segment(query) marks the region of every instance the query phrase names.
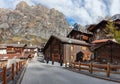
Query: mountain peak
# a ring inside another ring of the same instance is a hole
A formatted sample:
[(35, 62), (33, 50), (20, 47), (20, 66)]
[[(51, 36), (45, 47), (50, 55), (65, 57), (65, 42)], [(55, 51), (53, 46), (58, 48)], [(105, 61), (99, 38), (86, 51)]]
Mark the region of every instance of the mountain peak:
[(49, 9), (41, 4), (36, 5), (32, 6), (28, 5), (26, 2), (22, 1), (23, 2), (18, 3), (15, 10), (9, 11), (7, 10), (9, 9), (0, 9), (0, 12), (2, 11), (2, 13), (0, 13), (0, 38), (0, 43), (15, 43), (19, 41), (19, 42), (28, 44), (30, 43), (35, 44), (39, 44), (46, 41), (50, 36), (54, 34), (55, 35), (66, 36), (69, 30), (69, 24), (68, 24), (64, 15), (58, 11), (54, 9)]
[(113, 15), (111, 19), (113, 20), (120, 19), (120, 14), (115, 14), (114, 17)]
[(29, 5), (24, 1), (22, 1), (16, 5), (16, 9), (18, 10), (23, 9), (27, 7), (29, 7)]

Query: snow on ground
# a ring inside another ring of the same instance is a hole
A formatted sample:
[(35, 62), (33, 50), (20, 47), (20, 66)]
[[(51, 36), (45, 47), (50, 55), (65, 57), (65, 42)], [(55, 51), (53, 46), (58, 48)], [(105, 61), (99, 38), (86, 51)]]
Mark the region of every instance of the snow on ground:
[[(29, 63), (25, 74), (21, 83), (22, 84), (89, 84), (87, 83), (92, 84), (120, 84), (118, 83), (105, 80), (103, 80), (91, 77), (81, 74), (76, 73), (62, 68), (62, 67), (59, 66), (59, 64), (55, 63), (55, 65), (52, 65), (51, 61), (49, 64), (38, 62), (40, 61), (34, 60), (30, 63)], [(41, 59), (39, 58), (38, 58), (39, 60)]]
[(57, 67), (65, 67), (65, 64), (62, 65), (64, 66), (60, 66), (60, 63), (56, 62), (55, 61), (53, 65), (52, 65), (52, 61), (49, 61), (48, 65), (56, 66)]

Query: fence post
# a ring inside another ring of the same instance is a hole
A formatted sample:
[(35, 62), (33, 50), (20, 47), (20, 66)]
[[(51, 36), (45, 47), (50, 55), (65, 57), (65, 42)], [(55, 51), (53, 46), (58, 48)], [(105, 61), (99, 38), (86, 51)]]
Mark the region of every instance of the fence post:
[(25, 61), (22, 62), (22, 68), (25, 64)]
[(75, 61), (74, 64), (73, 68), (75, 68)]
[(23, 60), (21, 63), (21, 69), (23, 66)]
[(52, 65), (54, 65), (54, 56), (52, 54)]
[(23, 67), (24, 66), (26, 65), (26, 60), (25, 59)]
[(81, 70), (81, 62), (79, 60), (79, 70)]
[(22, 67), (22, 60), (20, 63), (20, 71)]
[(91, 75), (93, 71), (92, 69), (93, 65), (91, 61), (90, 64), (90, 71)]
[(7, 80), (6, 77), (7, 79), (6, 74), (6, 67), (7, 66), (3, 67), (3, 84), (7, 84)]
[(69, 67), (72, 68), (75, 66), (73, 64), (75, 63), (71, 63), (71, 67), (70, 64), (69, 62)]
[(23, 67), (25, 65), (25, 61), (23, 61)]
[(14, 64), (12, 64), (12, 80), (14, 80)]
[(110, 63), (107, 63), (107, 77), (110, 77)]
[(65, 59), (65, 67), (67, 67), (67, 61)]
[(18, 74), (18, 61), (16, 64), (16, 74)]
[(19, 69), (18, 69), (20, 72), (20, 66), (21, 68), (20, 63), (22, 62), (19, 62)]

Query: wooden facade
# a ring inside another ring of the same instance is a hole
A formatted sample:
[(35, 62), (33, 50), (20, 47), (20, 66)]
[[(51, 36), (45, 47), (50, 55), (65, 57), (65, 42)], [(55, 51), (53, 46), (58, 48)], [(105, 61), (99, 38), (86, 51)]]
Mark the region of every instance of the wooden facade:
[(7, 50), (6, 52), (7, 47), (4, 45), (0, 44), (0, 54), (7, 54)]
[(7, 54), (8, 58), (15, 58), (13, 57), (20, 58), (22, 56), (24, 49), (26, 46), (25, 44), (10, 44), (8, 45), (7, 46)]
[(115, 23), (115, 27), (118, 27), (116, 28), (120, 30), (120, 19), (117, 19), (113, 22)]
[(7, 54), (21, 54), (22, 53), (24, 49), (24, 45), (8, 45), (7, 48)]
[[(76, 57), (77, 53), (82, 52), (84, 55), (84, 59), (82, 60), (88, 60), (89, 56), (88, 57), (88, 52), (89, 54), (92, 52), (90, 52), (88, 47), (90, 46), (89, 44), (83, 41), (72, 39), (64, 37), (51, 36), (47, 43), (46, 44), (43, 51), (44, 51), (45, 60), (48, 61), (46, 62), (52, 61), (53, 64), (55, 62), (53, 61), (58, 62), (59, 62), (61, 66), (63, 63), (70, 63), (76, 61)], [(87, 55), (86, 53), (87, 51)]]
[[(1, 60), (0, 61), (5, 60), (6, 60), (6, 58), (7, 50), (6, 52), (7, 47), (1, 44), (0, 45), (0, 58)], [(4, 57), (4, 55), (5, 55), (5, 56)]]
[[(34, 55), (37, 51), (37, 46), (35, 45), (30, 46), (26, 44), (0, 44), (0, 59), (4, 59), (4, 58), (8, 59), (17, 58), (28, 58), (28, 56), (29, 56), (33, 57)], [(3, 53), (3, 51), (4, 51), (4, 52)]]
[[(94, 47), (94, 54), (96, 58), (96, 60), (100, 62), (105, 61), (106, 63), (109, 62), (113, 63), (115, 62), (119, 62), (118, 58), (119, 59), (120, 59), (119, 56), (120, 58), (119, 51), (120, 53), (119, 49), (120, 47), (119, 47), (120, 45), (118, 43), (114, 42), (116, 40), (112, 41), (114, 39), (113, 36), (107, 34), (105, 31), (110, 31), (108, 27), (108, 30), (106, 26), (107, 25), (109, 21), (104, 20), (100, 22), (100, 23), (92, 25), (87, 28), (89, 31), (93, 33), (93, 37), (88, 40), (93, 44), (92, 47), (93, 49)], [(120, 29), (119, 27), (120, 23), (120, 20), (116, 19), (118, 20), (113, 21), (115, 28), (116, 28)], [(111, 45), (112, 43), (112, 47), (111, 49)]]
[[(52, 61), (53, 64), (55, 60), (57, 62), (58, 62), (62, 65), (64, 63), (70, 63), (76, 61), (83, 61), (92, 59), (94, 57), (96, 61), (103, 63), (105, 63), (109, 62), (113, 64), (115, 64), (120, 63), (120, 54), (119, 56), (120, 50), (120, 44), (119, 44), (114, 40), (113, 42), (113, 36), (109, 35), (105, 32), (106, 30), (106, 26), (108, 23), (108, 21), (104, 20), (97, 24), (93, 24), (88, 27), (87, 30), (85, 30), (79, 29), (81, 30), (72, 29), (72, 31), (65, 37), (51, 36), (50, 38), (45, 45), (43, 50), (45, 58), (45, 59), (47, 62)], [(113, 20), (116, 29), (117, 28), (120, 29), (120, 20), (118, 19), (114, 21)], [(82, 60), (77, 56), (82, 55), (83, 55)], [(91, 54), (94, 53), (94, 56)], [(109, 32), (109, 27), (108, 30)], [(94, 52), (91, 52), (92, 51)]]
[(37, 46), (35, 46), (31, 45), (33, 46), (26, 46), (24, 49), (24, 55), (27, 59), (28, 56), (33, 57), (37, 50)]
[(107, 39), (111, 39), (112, 37), (111, 36), (107, 36), (105, 32), (104, 31), (105, 27), (106, 29), (106, 25), (108, 21), (104, 20), (99, 23), (95, 25), (92, 25), (87, 28), (88, 30), (89, 31), (93, 33), (93, 37), (92, 37), (88, 40), (91, 42), (95, 40)]
[(84, 29), (80, 30), (82, 31), (73, 29), (67, 36), (69, 38), (75, 39), (83, 41), (89, 42), (89, 38), (92, 37), (93, 34), (90, 32)]
[[(108, 39), (113, 39), (114, 38), (113, 35), (108, 34), (108, 31), (110, 31), (109, 28), (106, 27), (106, 25), (107, 25), (109, 21), (105, 20), (101, 21), (101, 22), (97, 24), (91, 25), (87, 28), (87, 30), (93, 33), (93, 37), (92, 37), (88, 40), (91, 42), (95, 40)], [(115, 21), (112, 21), (114, 24), (115, 29), (119, 29), (120, 31), (120, 19), (116, 19)]]
[(94, 44), (94, 48), (93, 46), (94, 50), (95, 60), (101, 63), (108, 63), (108, 62), (113, 64), (117, 64), (120, 63), (120, 44), (119, 44), (115, 42), (110, 39), (106, 39), (102, 40), (99, 40), (91, 42)]
[[(26, 45), (24, 44), (1, 44), (0, 47), (1, 45), (0, 50), (1, 48), (0, 58), (3, 59), (10, 59), (15, 57), (16, 58), (20, 58), (23, 52)], [(3, 52), (3, 53), (2, 54), (2, 52)]]

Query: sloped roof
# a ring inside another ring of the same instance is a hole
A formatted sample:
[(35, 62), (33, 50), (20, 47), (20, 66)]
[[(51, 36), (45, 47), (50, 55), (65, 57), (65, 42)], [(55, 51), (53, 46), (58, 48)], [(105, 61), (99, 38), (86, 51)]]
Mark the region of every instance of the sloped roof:
[(92, 30), (97, 24), (91, 24), (87, 26), (86, 29), (88, 30)]
[(33, 46), (27, 45), (26, 48), (33, 49), (39, 47), (36, 45), (31, 45)]
[(86, 34), (93, 34), (93, 33), (82, 27), (78, 28), (78, 30), (79, 31)]
[(10, 46), (17, 47), (23, 47), (27, 45), (25, 44), (6, 44), (6, 46)]
[(102, 39), (100, 40), (95, 40), (90, 43), (94, 43), (92, 44), (96, 43), (103, 43), (109, 41), (109, 40), (112, 41), (114, 39)]
[(0, 44), (0, 48), (6, 48), (10, 46), (17, 47), (23, 47), (27, 44)]
[(77, 29), (73, 29), (68, 33), (67, 37), (73, 32), (77, 32), (89, 35), (93, 35), (93, 33), (88, 31), (89, 30), (84, 29), (80, 29), (76, 30)]
[[(91, 49), (92, 51), (100, 48), (101, 47), (105, 46), (107, 44), (112, 45), (110, 44), (118, 45), (120, 48), (120, 44), (119, 44), (115, 41), (113, 40), (115, 39), (104, 39), (100, 40), (96, 40), (90, 43), (93, 43), (91, 45)], [(99, 44), (98, 45), (98, 43), (99, 43)]]
[(85, 45), (90, 45), (84, 41), (82, 41), (78, 40), (65, 37), (57, 36), (50, 36), (58, 39), (63, 43), (70, 44)]
[(95, 25), (91, 25), (91, 27), (88, 27), (87, 30), (91, 31), (100, 27), (102, 28), (104, 28), (102, 27), (106, 25), (108, 21), (107, 20), (103, 20), (101, 21), (97, 24)]
[(82, 41), (78, 40), (65, 37), (61, 36), (59, 36), (51, 35), (51, 36), (47, 42), (44, 47), (44, 49), (49, 45), (50, 41), (54, 38), (60, 41), (61, 43), (66, 44), (72, 44), (77, 45), (90, 46), (90, 44), (85, 42), (86, 41)]
[(6, 45), (2, 44), (0, 44), (0, 49), (4, 49), (7, 48)]

